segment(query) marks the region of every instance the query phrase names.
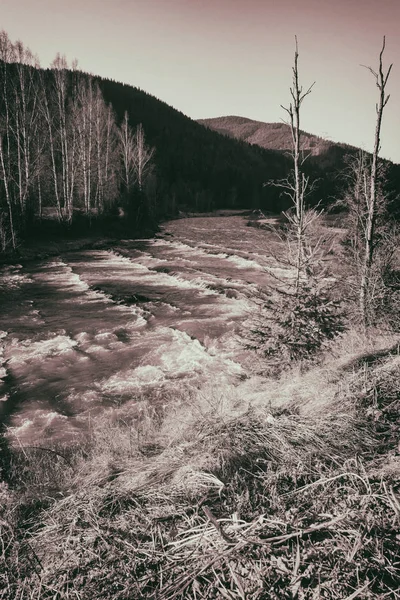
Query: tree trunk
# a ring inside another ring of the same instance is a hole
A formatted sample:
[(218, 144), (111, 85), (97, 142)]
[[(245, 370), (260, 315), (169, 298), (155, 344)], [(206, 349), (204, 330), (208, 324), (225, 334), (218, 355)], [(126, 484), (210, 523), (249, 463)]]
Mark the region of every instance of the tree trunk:
[(383, 70), (383, 55), (385, 48), (385, 36), (379, 58), (379, 71), (375, 72), (370, 67), (369, 69), (375, 77), (377, 86), (379, 90), (379, 100), (376, 107), (377, 113), (377, 119), (375, 133), (375, 138), (370, 177), (370, 193), (367, 218), (364, 257), (362, 268), (360, 287), (360, 309), (365, 329), (369, 326), (369, 313), (371, 308), (370, 287), (371, 271), (373, 264), (375, 239), (374, 238), (376, 215), (377, 191), (377, 180), (378, 158), (380, 147), (380, 138), (383, 113), (385, 107), (389, 99), (385, 91), (387, 82), (391, 71), (392, 64), (385, 74)]

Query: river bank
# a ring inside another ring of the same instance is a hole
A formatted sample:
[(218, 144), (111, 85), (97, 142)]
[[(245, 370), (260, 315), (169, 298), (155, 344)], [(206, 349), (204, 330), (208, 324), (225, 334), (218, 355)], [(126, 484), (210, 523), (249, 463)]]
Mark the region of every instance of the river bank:
[[(396, 336), (379, 333), (367, 340), (356, 329), (345, 332), (311, 365), (286, 366), (279, 376), (267, 376), (261, 359), (243, 347), (238, 333), (254, 310), (252, 300), (258, 288), (286, 275), (276, 260), (281, 242), (264, 229), (248, 227), (246, 217), (238, 216), (196, 217), (167, 222), (157, 236), (146, 240), (120, 239), (114, 247), (64, 252), (4, 271), (2, 331), (7, 416), (2, 448), (4, 481), (0, 484), (0, 598), (84, 600), (179, 599), (306, 599), (395, 598), (400, 572), (400, 470), (398, 381), (400, 368)], [(339, 263), (340, 233), (330, 256)]]

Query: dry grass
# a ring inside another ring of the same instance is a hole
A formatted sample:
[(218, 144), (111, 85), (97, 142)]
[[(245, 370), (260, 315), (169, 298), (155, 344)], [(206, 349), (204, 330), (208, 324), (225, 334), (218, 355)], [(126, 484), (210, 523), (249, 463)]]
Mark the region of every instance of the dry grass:
[[(144, 403), (140, 419), (120, 413), (93, 427), (88, 443), (63, 457), (39, 451), (33, 457), (14, 450), (14, 487), (1, 486), (0, 599), (125, 599), (144, 598), (166, 600), (178, 598), (250, 600), (295, 598), (304, 599), (398, 598), (400, 574), (400, 520), (399, 393), (400, 357), (390, 354), (377, 356), (376, 361), (362, 362), (361, 346), (351, 369), (343, 369), (343, 360), (301, 375), (272, 382), (262, 395), (251, 380), (221, 390), (211, 381), (208, 387), (179, 395), (171, 411), (164, 414)], [(324, 412), (312, 409), (326, 395)]]

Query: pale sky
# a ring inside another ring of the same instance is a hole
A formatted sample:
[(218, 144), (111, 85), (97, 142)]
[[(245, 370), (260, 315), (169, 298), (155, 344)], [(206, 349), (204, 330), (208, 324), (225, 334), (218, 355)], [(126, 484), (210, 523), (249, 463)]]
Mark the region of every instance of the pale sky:
[(381, 156), (400, 162), (400, 0), (0, 0), (0, 28), (5, 29), (13, 41), (20, 39), (38, 55), (42, 65), (47, 68), (58, 51), (70, 60), (77, 58), (80, 69), (136, 86), (156, 96), (194, 119), (230, 115), (237, 115), (267, 122), (283, 120), (286, 115), (280, 106), (289, 104), (295, 33), (298, 37), (300, 78), (305, 87), (316, 81), (312, 94), (304, 101), (301, 128), (312, 133), (372, 150), (375, 126), (375, 107), (378, 91), (372, 76), (361, 64), (377, 68), (382, 39), (386, 35), (385, 65), (394, 64), (387, 91), (392, 94), (384, 115)]

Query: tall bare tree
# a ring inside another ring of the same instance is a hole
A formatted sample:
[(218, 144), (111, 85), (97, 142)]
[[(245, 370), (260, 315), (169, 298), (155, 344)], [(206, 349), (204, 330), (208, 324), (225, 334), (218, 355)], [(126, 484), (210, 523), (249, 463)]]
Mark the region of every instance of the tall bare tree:
[(98, 84), (95, 84), (93, 93), (94, 103), (93, 117), (94, 119), (94, 158), (96, 167), (95, 172), (95, 205), (99, 213), (103, 212), (108, 204), (108, 207), (115, 200), (118, 195), (119, 160), (117, 154), (117, 131), (114, 114), (111, 105), (107, 106), (104, 100), (102, 93)]
[(153, 167), (152, 159), (154, 155), (154, 148), (150, 148), (145, 141), (145, 136), (142, 124), (140, 123), (137, 127), (134, 138), (133, 163), (133, 169), (135, 182), (140, 192), (143, 192), (143, 187)]
[(12, 185), (11, 142), (11, 121), (10, 90), (11, 84), (9, 72), (9, 64), (15, 61), (15, 52), (14, 47), (5, 31), (0, 31), (0, 64), (2, 79), (2, 87), (0, 99), (0, 178), (3, 182), (4, 193), (7, 216), (7, 223), (4, 216), (2, 216), (1, 223), (1, 234), (3, 250), (7, 245), (8, 236), (10, 236), (12, 247), (16, 249), (16, 234), (14, 214), (15, 208), (13, 204)]
[(292, 100), (288, 107), (281, 106), (289, 114), (289, 122), (291, 130), (293, 145), (292, 157), (293, 159), (293, 170), (294, 176), (292, 182), (288, 179), (283, 182), (280, 186), (285, 188), (287, 193), (291, 199), (295, 210), (294, 215), (291, 215), (290, 220), (295, 229), (297, 245), (296, 256), (296, 291), (298, 291), (301, 277), (307, 269), (305, 230), (308, 224), (305, 217), (306, 213), (305, 198), (309, 189), (309, 178), (302, 170), (303, 159), (301, 145), (300, 110), (304, 100), (311, 92), (314, 82), (305, 92), (299, 82), (299, 74), (298, 61), (299, 57), (297, 35), (295, 41), (294, 65), (292, 68), (292, 85), (290, 92)]
[(12, 96), (13, 102), (12, 128), (17, 150), (17, 176), (15, 181), (18, 191), (19, 208), (23, 221), (33, 214), (34, 209), (32, 196), (35, 181), (39, 166), (40, 154), (42, 149), (38, 143), (41, 139), (39, 129), (40, 116), (39, 105), (41, 93), (38, 74), (39, 62), (29, 49), (25, 47), (21, 41), (17, 41), (14, 46), (16, 62), (16, 75), (13, 79), (13, 92)]
[(129, 116), (127, 111), (125, 111), (123, 120), (119, 130), (120, 149), (122, 166), (121, 178), (125, 192), (128, 193), (131, 191), (134, 184), (134, 163), (135, 141), (135, 137), (129, 124)]
[(62, 218), (68, 221), (72, 221), (72, 211), (73, 185), (76, 162), (75, 145), (76, 139), (74, 130), (73, 145), (70, 149), (70, 133), (68, 121), (68, 64), (65, 57), (58, 54), (52, 64), (54, 103), (54, 108), (55, 118), (53, 122), (56, 133), (56, 139), (59, 149), (61, 168), (61, 181), (60, 206)]
[(381, 129), (384, 109), (388, 102), (390, 96), (386, 94), (386, 87), (393, 66), (391, 63), (389, 67), (385, 72), (383, 65), (383, 56), (385, 49), (386, 41), (384, 36), (379, 58), (379, 64), (377, 72), (370, 67), (367, 67), (374, 77), (379, 91), (379, 97), (376, 106), (377, 119), (376, 122), (374, 146), (369, 181), (369, 197), (367, 200), (367, 215), (365, 241), (365, 248), (362, 269), (360, 287), (360, 308), (365, 328), (368, 324), (368, 317), (371, 288), (370, 290), (371, 270), (373, 265), (375, 241), (375, 227), (377, 212), (377, 179), (379, 155), (381, 144)]
[(94, 164), (93, 156), (94, 138), (94, 122), (93, 115), (94, 109), (93, 88), (92, 79), (84, 76), (80, 76), (77, 83), (75, 97), (73, 100), (73, 110), (71, 127), (76, 131), (79, 161), (80, 165), (79, 176), (83, 197), (84, 208), (87, 215), (92, 210), (92, 172)]

